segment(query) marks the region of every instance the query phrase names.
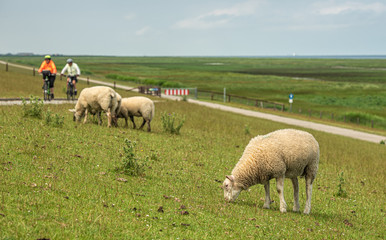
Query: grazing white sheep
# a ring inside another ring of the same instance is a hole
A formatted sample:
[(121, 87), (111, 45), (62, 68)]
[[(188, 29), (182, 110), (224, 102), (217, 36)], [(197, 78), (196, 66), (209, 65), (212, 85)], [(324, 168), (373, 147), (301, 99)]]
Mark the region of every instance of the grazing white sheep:
[(115, 127), (118, 127), (117, 116), (119, 112), (122, 100), (122, 98), (120, 94), (116, 93), (117, 101), (117, 108), (116, 108), (114, 116), (112, 118), (112, 122)]
[(78, 100), (74, 109), (69, 110), (74, 113), (74, 121), (80, 122), (81, 117), (85, 116), (83, 123), (87, 122), (88, 111), (93, 114), (97, 114), (98, 118), (98, 123), (100, 126), (102, 122), (100, 116), (102, 111), (106, 112), (108, 119), (108, 127), (111, 127), (112, 120), (115, 116), (119, 105), (118, 99), (121, 96), (114, 91), (114, 90), (109, 87), (101, 86), (92, 87), (83, 89), (79, 96)]
[(304, 213), (309, 215), (311, 207), (312, 184), (317, 174), (319, 159), (319, 147), (318, 143), (312, 135), (303, 131), (291, 129), (284, 129), (251, 139), (238, 163), (237, 163), (230, 176), (226, 176), (223, 186), (225, 200), (231, 202), (235, 201), (242, 190), (245, 190), (256, 184), (263, 184), (265, 189), (265, 199), (264, 208), (269, 208), (271, 203), (269, 179), (275, 178), (280, 201), (280, 212), (286, 212), (287, 206), (283, 196), (284, 178), (291, 178), (294, 190), (294, 202), (293, 211), (299, 211), (299, 195), (298, 176), (304, 176), (306, 185), (306, 203)]
[(135, 130), (136, 126), (134, 120), (134, 116), (139, 117), (143, 117), (143, 122), (139, 129), (142, 129), (145, 124), (146, 123), (147, 123), (149, 133), (151, 129), (150, 123), (154, 116), (155, 110), (154, 104), (152, 100), (148, 98), (139, 96), (135, 97), (125, 98), (122, 99), (120, 108), (118, 111), (117, 117), (120, 118), (125, 118), (125, 127), (128, 127), (128, 123), (127, 118), (128, 120), (129, 116), (133, 124), (133, 127)]

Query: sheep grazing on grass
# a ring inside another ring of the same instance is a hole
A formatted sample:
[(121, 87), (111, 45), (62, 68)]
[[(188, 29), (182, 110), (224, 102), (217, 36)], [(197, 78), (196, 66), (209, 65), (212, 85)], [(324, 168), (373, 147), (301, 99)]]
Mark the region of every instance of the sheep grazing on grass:
[(319, 159), (319, 147), (318, 143), (312, 135), (303, 131), (291, 129), (282, 129), (263, 136), (258, 136), (250, 140), (242, 156), (232, 172), (232, 175), (226, 177), (222, 187), (224, 190), (224, 197), (226, 201), (231, 202), (235, 201), (242, 190), (245, 190), (256, 184), (263, 184), (265, 189), (265, 202), (262, 208), (269, 208), (271, 201), (269, 180), (276, 177), (276, 185), (280, 200), (280, 212), (286, 212), (287, 206), (283, 196), (284, 178), (291, 178), (294, 190), (294, 202), (293, 211), (299, 211), (299, 195), (298, 176), (304, 176), (306, 185), (306, 203), (304, 213), (309, 215), (311, 207), (312, 184), (317, 174)]
[(88, 88), (83, 89), (79, 96), (78, 100), (74, 109), (68, 110), (74, 113), (74, 121), (79, 122), (84, 115), (84, 119), (83, 123), (87, 122), (88, 111), (92, 114), (96, 114), (98, 118), (98, 124), (100, 125), (102, 124), (101, 117), (101, 112), (103, 111), (107, 114), (108, 120), (108, 127), (110, 127), (114, 117), (116, 116), (117, 108), (119, 108), (119, 103), (118, 99), (122, 97), (109, 87), (99, 86)]
[(122, 98), (120, 94), (116, 93), (117, 101), (117, 108), (116, 108), (114, 116), (112, 118), (112, 124), (116, 127), (118, 127), (118, 118), (117, 118), (120, 108), (122, 100)]
[(142, 129), (145, 124), (146, 123), (147, 123), (149, 133), (151, 129), (150, 123), (154, 116), (155, 110), (154, 104), (153, 101), (148, 98), (139, 96), (136, 97), (124, 98), (122, 99), (120, 108), (118, 111), (117, 117), (120, 118), (125, 118), (125, 127), (128, 127), (128, 122), (127, 120), (129, 117), (133, 124), (133, 127), (135, 130), (136, 126), (134, 120), (134, 116), (139, 117), (143, 117), (143, 122), (139, 129)]

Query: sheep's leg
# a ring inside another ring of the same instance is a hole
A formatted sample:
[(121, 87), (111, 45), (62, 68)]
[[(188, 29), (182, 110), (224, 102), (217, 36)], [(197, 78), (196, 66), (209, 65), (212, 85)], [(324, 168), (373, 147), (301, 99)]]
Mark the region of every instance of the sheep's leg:
[(110, 128), (111, 127), (112, 117), (110, 108), (108, 109), (106, 115), (107, 113), (108, 123), (108, 127)]
[(128, 121), (126, 116), (125, 119), (125, 128), (128, 128)]
[(300, 208), (299, 201), (299, 191), (298, 178), (296, 177), (291, 179), (292, 181), (294, 193), (294, 203), (293, 210), (294, 212), (298, 212)]
[(304, 212), (304, 214), (309, 214), (311, 209), (311, 204), (312, 188), (313, 178), (309, 176), (306, 175), (305, 181), (306, 183), (306, 202)]
[(151, 130), (150, 121), (147, 121), (148, 127), (148, 132), (152, 131)]
[(86, 107), (85, 114), (85, 115), (83, 123), (84, 125), (87, 121), (88, 114), (88, 110)]
[(142, 129), (144, 126), (146, 122), (145, 118), (144, 120), (143, 118), (143, 123), (141, 125), (139, 129)]
[(130, 116), (130, 120), (132, 121), (133, 125), (133, 129), (137, 128), (136, 127), (134, 120), (134, 116)]
[(263, 206), (263, 208), (269, 209), (270, 207), (271, 200), (270, 195), (270, 186), (269, 181), (264, 185), (265, 193), (265, 202)]
[(102, 121), (101, 114), (103, 112), (99, 111), (97, 114), (98, 120), (98, 124), (101, 125), (102, 125)]
[(286, 211), (287, 206), (284, 197), (284, 176), (282, 176), (277, 178), (276, 179), (277, 191), (279, 195), (280, 203), (280, 212), (285, 213)]

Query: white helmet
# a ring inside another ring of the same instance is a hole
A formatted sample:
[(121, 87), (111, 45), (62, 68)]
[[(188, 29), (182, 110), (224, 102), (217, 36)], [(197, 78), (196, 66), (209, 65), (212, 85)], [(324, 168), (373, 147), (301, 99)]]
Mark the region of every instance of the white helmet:
[(67, 63), (72, 63), (73, 61), (70, 57), (68, 60), (67, 58)]

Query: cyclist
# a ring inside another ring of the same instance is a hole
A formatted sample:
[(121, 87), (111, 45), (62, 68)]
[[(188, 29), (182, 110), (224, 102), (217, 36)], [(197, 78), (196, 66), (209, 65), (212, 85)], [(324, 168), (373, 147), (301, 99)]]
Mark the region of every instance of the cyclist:
[(44, 86), (44, 81), (46, 76), (48, 76), (49, 80), (49, 84), (51, 96), (52, 99), (54, 99), (54, 83), (56, 76), (57, 71), (56, 67), (54, 63), (51, 59), (51, 56), (46, 54), (45, 59), (42, 63), (38, 71), (40, 73), (42, 73), (43, 70), (49, 70), (50, 72), (50, 74), (48, 75), (44, 73), (43, 74), (43, 88)]
[(75, 91), (74, 89), (74, 94), (77, 95), (76, 82), (77, 84), (78, 80), (77, 77), (80, 76), (80, 70), (77, 64), (73, 62), (73, 60), (68, 58), (67, 63), (61, 72), (62, 77), (63, 76), (66, 70), (68, 74), (67, 82), (72, 81)]

